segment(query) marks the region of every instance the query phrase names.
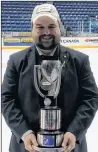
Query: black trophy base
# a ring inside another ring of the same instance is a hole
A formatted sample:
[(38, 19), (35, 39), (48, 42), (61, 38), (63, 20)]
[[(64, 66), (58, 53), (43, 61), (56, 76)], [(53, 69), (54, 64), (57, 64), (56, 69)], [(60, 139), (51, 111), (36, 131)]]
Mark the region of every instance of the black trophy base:
[(64, 136), (63, 132), (59, 131), (39, 131), (37, 134), (37, 140), (40, 147), (47, 148), (45, 147), (50, 148), (52, 148), (61, 147), (61, 146), (63, 139), (63, 134)]

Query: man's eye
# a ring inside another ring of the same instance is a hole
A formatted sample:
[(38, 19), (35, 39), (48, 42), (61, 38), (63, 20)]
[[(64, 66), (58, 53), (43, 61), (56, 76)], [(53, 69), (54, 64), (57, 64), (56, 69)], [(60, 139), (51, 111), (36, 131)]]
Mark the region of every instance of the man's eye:
[(55, 26), (50, 26), (49, 29), (57, 28)]
[(45, 27), (36, 27), (39, 29), (43, 29)]

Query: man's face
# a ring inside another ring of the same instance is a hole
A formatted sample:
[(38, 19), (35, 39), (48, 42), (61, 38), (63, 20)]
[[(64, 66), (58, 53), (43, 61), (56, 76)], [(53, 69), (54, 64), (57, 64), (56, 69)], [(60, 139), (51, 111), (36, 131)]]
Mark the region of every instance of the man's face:
[[(35, 42), (38, 47), (44, 50), (48, 50), (47, 51), (54, 48), (56, 45), (60, 43), (60, 38), (61, 34), (60, 33), (60, 29), (59, 24), (57, 20), (53, 20), (53, 19), (47, 16), (42, 16), (44, 17), (40, 17), (34, 22), (32, 30), (32, 35)], [(51, 52), (45, 52), (46, 54)]]

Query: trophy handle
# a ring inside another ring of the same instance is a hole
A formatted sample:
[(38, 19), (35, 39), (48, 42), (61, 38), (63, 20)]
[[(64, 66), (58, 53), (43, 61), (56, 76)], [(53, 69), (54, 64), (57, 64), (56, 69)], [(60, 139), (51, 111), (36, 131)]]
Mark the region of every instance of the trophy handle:
[(42, 74), (45, 78), (47, 80), (51, 83), (51, 80), (49, 76), (45, 73), (43, 68), (41, 67)]
[(37, 78), (38, 77), (37, 74), (37, 70), (39, 73), (38, 69), (39, 71), (40, 67), (39, 65), (34, 65), (34, 81), (35, 87), (37, 91), (41, 97), (45, 98), (45, 95), (41, 93), (40, 88), (39, 90)]
[(54, 93), (54, 98), (56, 98), (58, 96), (60, 88), (61, 82), (61, 75), (62, 67), (59, 67), (59, 75), (57, 83), (57, 87), (55, 88), (57, 88), (55, 94)]

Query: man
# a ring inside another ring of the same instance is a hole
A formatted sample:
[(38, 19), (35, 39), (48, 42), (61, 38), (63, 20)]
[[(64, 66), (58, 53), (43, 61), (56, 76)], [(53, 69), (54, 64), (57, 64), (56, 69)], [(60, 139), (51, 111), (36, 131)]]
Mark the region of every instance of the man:
[(23, 51), (11, 55), (9, 60), (4, 78), (2, 89), (2, 112), (6, 121), (12, 132), (12, 134), (9, 151), (12, 152), (25, 152), (27, 151), (32, 152), (33, 150), (32, 145), (38, 146), (36, 138), (36, 134), (39, 129), (39, 113), (40, 109), (43, 105), (42, 104), (43, 99), (39, 96), (34, 86), (34, 79), (33, 75), (34, 71), (34, 65), (39, 63), (41, 60), (41, 54), (43, 57), (50, 56), (56, 58), (63, 61), (66, 53), (68, 57), (67, 65), (62, 69), (62, 78), (60, 91), (57, 99), (58, 105), (62, 110), (62, 125), (61, 129), (65, 132), (63, 140), (62, 147), (68, 145), (66, 152), (71, 152), (69, 151), (78, 152), (87, 152), (87, 149), (85, 135), (93, 119), (95, 114), (98, 107), (98, 91), (90, 67), (88, 56), (84, 54), (60, 45), (60, 38), (61, 34), (60, 29), (60, 18), (58, 13), (56, 9), (53, 5), (49, 4), (43, 4), (35, 7), (33, 12), (31, 22), (32, 20), (32, 35), (35, 42), (35, 45)]

